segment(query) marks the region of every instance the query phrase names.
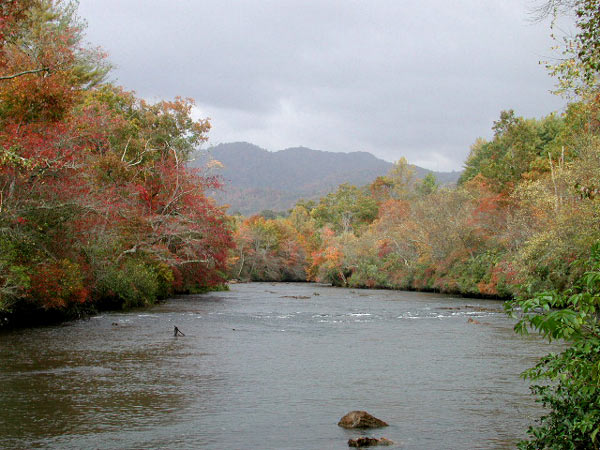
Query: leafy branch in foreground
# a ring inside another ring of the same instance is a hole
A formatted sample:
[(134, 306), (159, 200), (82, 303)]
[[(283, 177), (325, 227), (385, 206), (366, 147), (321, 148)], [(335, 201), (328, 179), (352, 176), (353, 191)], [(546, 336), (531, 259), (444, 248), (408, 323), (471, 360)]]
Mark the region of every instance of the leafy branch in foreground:
[(558, 339), (569, 345), (565, 350), (557, 354), (551, 353), (542, 358), (536, 366), (524, 372), (523, 376), (538, 383), (531, 388), (537, 399), (549, 412), (540, 419), (540, 424), (529, 428), (528, 432), (530, 439), (519, 444), (520, 449), (531, 450), (550, 449), (555, 450), (598, 449), (600, 442), (600, 341), (600, 328), (598, 322), (598, 310), (600, 306), (600, 242), (592, 247), (590, 258), (586, 261), (577, 261), (573, 264), (584, 264), (588, 269), (573, 289), (563, 294), (556, 292), (543, 292), (535, 294), (530, 298), (515, 300), (506, 305), (510, 314), (520, 316), (515, 328), (518, 333), (527, 334), (531, 328), (549, 340)]
[[(545, 61), (546, 67), (552, 76), (556, 77), (558, 82), (556, 93), (585, 97), (586, 93), (594, 95), (599, 86), (600, 56), (600, 0), (547, 0), (534, 10), (535, 17), (540, 20), (549, 16), (553, 18), (552, 25), (553, 29), (552, 37), (557, 43), (554, 49), (561, 49), (561, 57), (552, 62)], [(577, 30), (574, 34), (566, 35), (561, 39), (553, 32), (557, 27), (556, 22), (560, 15), (571, 15)]]

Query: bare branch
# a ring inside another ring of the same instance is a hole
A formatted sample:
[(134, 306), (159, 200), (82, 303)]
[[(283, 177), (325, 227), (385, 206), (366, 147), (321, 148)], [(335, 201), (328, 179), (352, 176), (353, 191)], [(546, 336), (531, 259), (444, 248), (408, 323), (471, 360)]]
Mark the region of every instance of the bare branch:
[(10, 75), (8, 75), (0, 76), (0, 81), (3, 80), (8, 80), (16, 78), (25, 75), (30, 74), (34, 74), (44, 72), (49, 73), (50, 69), (46, 67), (45, 68), (33, 69)]
[(538, 4), (531, 8), (532, 20), (534, 22), (540, 22), (549, 17), (555, 17), (560, 14), (567, 14), (575, 8), (579, 2), (579, 0), (545, 0), (540, 4)]
[(117, 264), (125, 255), (129, 254), (136, 253), (138, 249), (138, 245), (137, 244), (130, 248), (124, 251), (117, 257), (116, 262)]
[(131, 140), (131, 136), (129, 136), (129, 137), (126, 144), (122, 155), (121, 160), (123, 162), (125, 161), (125, 157)]

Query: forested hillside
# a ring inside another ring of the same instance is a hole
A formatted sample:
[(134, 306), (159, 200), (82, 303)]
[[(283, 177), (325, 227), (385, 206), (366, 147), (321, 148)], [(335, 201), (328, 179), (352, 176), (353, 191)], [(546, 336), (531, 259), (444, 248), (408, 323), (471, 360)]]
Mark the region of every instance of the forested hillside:
[[(249, 143), (239, 142), (217, 145), (200, 154), (197, 160), (192, 165), (204, 166), (211, 158), (221, 163), (214, 172), (223, 178), (225, 184), (224, 188), (216, 193), (216, 197), (221, 204), (229, 205), (229, 213), (255, 214), (263, 210), (286, 211), (292, 208), (299, 199), (316, 200), (320, 197), (336, 189), (339, 184), (346, 183), (362, 186), (371, 183), (376, 177), (384, 175), (393, 167), (392, 163), (379, 159), (368, 152), (338, 153), (316, 150), (300, 147), (271, 152)], [(455, 184), (460, 174), (459, 172), (433, 172), (439, 183), (445, 185)], [(415, 166), (415, 179), (422, 179), (432, 171)]]
[(84, 45), (83, 28), (71, 3), (49, 0), (8, 0), (0, 3), (0, 318), (2, 322), (17, 317), (31, 323), (37, 315), (44, 321), (76, 315), (95, 308), (146, 305), (175, 292), (184, 292), (222, 285), (227, 252), (232, 243), (224, 213), (204, 193), (219, 183), (185, 168), (185, 163), (199, 144), (204, 141), (210, 126), (206, 120), (195, 121), (190, 116), (192, 100), (177, 99), (150, 104), (105, 80), (110, 68), (102, 52)]
[[(431, 175), (416, 182), (414, 170), (404, 161), (399, 161), (388, 174), (363, 187), (346, 184), (316, 202), (298, 203), (289, 218), (270, 221), (251, 217), (238, 227), (238, 253), (233, 274), (255, 279), (279, 279), (293, 272), (297, 277), (351, 286), (433, 290), (470, 295), (510, 297), (524, 290), (546, 288), (567, 289), (582, 271), (570, 263), (589, 251), (590, 244), (600, 236), (596, 195), (600, 164), (595, 145), (598, 102), (595, 97), (571, 104), (563, 116), (552, 114), (541, 119), (525, 119), (510, 111), (502, 112), (493, 127), (494, 137), (489, 141), (476, 139), (457, 187), (441, 187)], [(293, 261), (294, 270), (283, 269), (287, 261)]]

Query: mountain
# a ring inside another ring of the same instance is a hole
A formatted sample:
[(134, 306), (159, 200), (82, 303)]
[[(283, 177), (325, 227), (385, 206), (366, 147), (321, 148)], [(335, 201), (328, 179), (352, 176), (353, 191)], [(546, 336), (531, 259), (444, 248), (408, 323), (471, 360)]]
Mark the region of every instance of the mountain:
[[(272, 152), (246, 142), (224, 143), (212, 147), (190, 164), (193, 167), (203, 167), (211, 160), (218, 160), (224, 166), (213, 173), (222, 177), (225, 184), (224, 191), (214, 194), (220, 204), (230, 204), (229, 213), (239, 212), (246, 215), (268, 210), (280, 211), (292, 208), (298, 199), (317, 199), (335, 190), (341, 183), (348, 183), (360, 186), (371, 183), (377, 176), (386, 175), (394, 165), (367, 152), (338, 153), (299, 147)], [(441, 185), (455, 184), (461, 172), (433, 172)], [(422, 178), (432, 171), (414, 165), (417, 178)]]

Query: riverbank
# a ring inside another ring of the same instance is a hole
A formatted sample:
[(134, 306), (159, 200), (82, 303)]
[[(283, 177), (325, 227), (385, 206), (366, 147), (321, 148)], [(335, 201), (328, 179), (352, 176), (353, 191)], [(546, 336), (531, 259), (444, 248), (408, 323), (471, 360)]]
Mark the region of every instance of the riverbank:
[(72, 304), (65, 308), (45, 309), (34, 303), (19, 303), (12, 311), (0, 311), (0, 331), (5, 330), (54, 325), (75, 320), (85, 320), (105, 312), (120, 312), (143, 311), (176, 296), (187, 295), (195, 295), (229, 290), (229, 286), (225, 284), (215, 286), (197, 287), (196, 289), (177, 292), (167, 295), (159, 296), (143, 304), (127, 305), (123, 300), (116, 296), (101, 298), (90, 304)]
[(302, 280), (287, 281), (281, 280), (264, 279), (252, 280), (240, 280), (237, 279), (228, 281), (231, 284), (259, 283), (310, 283), (330, 285), (334, 287), (365, 290), (384, 290), (412, 292), (435, 293), (453, 296), (457, 296), (467, 298), (473, 298), (487, 300), (495, 300), (506, 301), (514, 299), (514, 296), (507, 293), (503, 295), (498, 293), (492, 294), (487, 294), (471, 290), (463, 290), (456, 288), (437, 288), (424, 286), (420, 287), (394, 285), (386, 284), (381, 285), (377, 284), (370, 285), (360, 284), (345, 284), (339, 279), (335, 279), (330, 283), (321, 283), (316, 281)]
[[(162, 296), (150, 302), (133, 306), (126, 306), (124, 302), (116, 297), (100, 299), (89, 305), (80, 305), (74, 304), (67, 308), (53, 309), (36, 308), (26, 304), (11, 312), (0, 312), (0, 330), (41, 326), (54, 325), (74, 320), (86, 319), (108, 311), (142, 311), (164, 301), (173, 296)], [(475, 292), (464, 292), (457, 289), (453, 290), (444, 290), (433, 288), (426, 288), (399, 287), (386, 285), (382, 286), (376, 285), (371, 286), (361, 285), (345, 286), (341, 283), (331, 283), (332, 287), (365, 290), (384, 290), (404, 292), (420, 292), (486, 300), (502, 301), (511, 300), (511, 296), (487, 295)], [(175, 296), (204, 294), (211, 292), (228, 291), (231, 285), (257, 283), (304, 283), (318, 285), (324, 284), (306, 280), (286, 281), (260, 280), (254, 281), (233, 279), (226, 284), (210, 287), (205, 287), (174, 293)]]

